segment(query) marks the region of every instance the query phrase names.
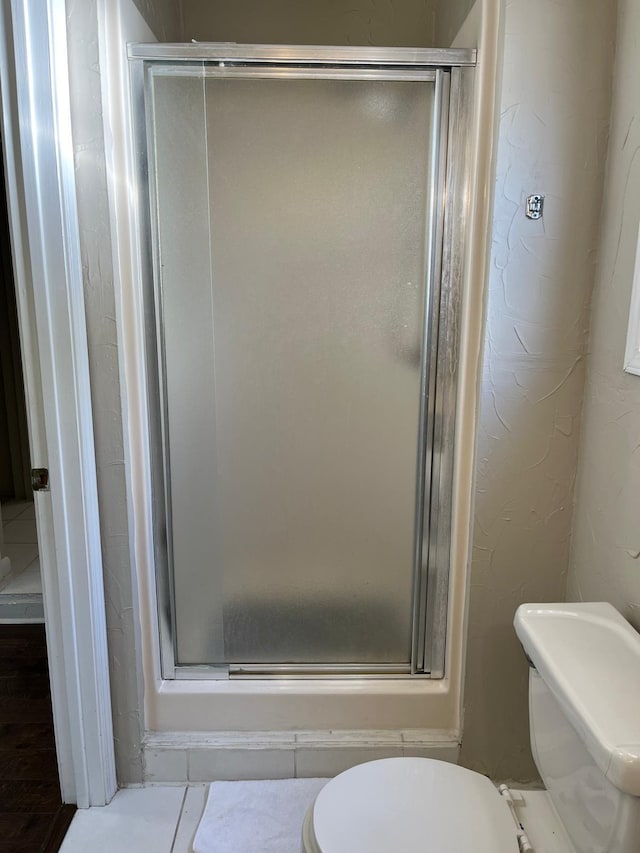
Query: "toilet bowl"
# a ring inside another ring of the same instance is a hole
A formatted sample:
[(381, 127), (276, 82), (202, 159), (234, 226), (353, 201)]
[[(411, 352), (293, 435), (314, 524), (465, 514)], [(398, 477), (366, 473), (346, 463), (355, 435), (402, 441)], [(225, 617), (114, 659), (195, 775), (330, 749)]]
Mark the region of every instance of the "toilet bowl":
[[(531, 663), (529, 692), (531, 747), (550, 805), (569, 853), (639, 853), (640, 841), (640, 636), (611, 605), (603, 603), (524, 605), (516, 612), (515, 629)], [(518, 853), (532, 848), (508, 801), (486, 777), (459, 766), (427, 758), (390, 758), (357, 765), (334, 778), (321, 790), (306, 817), (302, 832), (302, 853), (463, 853)]]

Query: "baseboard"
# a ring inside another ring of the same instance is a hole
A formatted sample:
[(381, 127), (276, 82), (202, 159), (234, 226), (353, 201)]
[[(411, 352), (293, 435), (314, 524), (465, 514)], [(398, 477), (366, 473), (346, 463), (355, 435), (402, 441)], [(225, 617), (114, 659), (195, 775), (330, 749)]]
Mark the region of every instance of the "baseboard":
[(416, 730), (376, 730), (268, 732), (146, 732), (143, 744), (145, 782), (154, 784), (199, 783), (220, 780), (266, 779), (333, 776), (354, 765), (381, 758), (408, 756), (433, 758), (456, 763), (459, 755), (459, 732), (420, 729)]

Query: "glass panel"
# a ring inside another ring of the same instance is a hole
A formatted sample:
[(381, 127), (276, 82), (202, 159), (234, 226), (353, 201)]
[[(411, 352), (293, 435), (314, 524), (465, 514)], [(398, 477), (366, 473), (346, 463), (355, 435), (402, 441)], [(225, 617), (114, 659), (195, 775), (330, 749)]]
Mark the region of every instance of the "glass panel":
[(426, 223), (433, 83), (397, 81), (230, 79), (184, 75), (175, 78), (163, 70), (152, 77), (155, 168), (164, 337), (177, 663), (406, 663), (410, 660), (413, 605), (413, 552)]
[[(168, 76), (155, 80), (153, 99), (156, 162), (159, 248), (157, 262), (160, 273), (162, 332), (164, 346), (165, 404), (171, 513), (167, 521), (173, 554), (174, 587), (181, 614), (192, 611), (194, 625), (206, 633), (206, 654), (202, 645), (201, 662), (217, 659), (223, 648), (223, 621), (221, 575), (214, 567), (212, 551), (216, 473), (216, 417), (213, 387), (215, 375), (211, 280), (209, 202), (207, 188), (207, 144), (202, 80), (188, 76)], [(178, 633), (178, 649), (191, 621), (181, 617)]]

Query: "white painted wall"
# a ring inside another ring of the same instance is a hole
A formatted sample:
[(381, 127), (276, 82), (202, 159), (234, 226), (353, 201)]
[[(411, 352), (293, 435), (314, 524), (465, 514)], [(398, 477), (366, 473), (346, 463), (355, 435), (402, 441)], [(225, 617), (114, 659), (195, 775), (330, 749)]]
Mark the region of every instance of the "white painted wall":
[(618, 0), (619, 12), (610, 135), (604, 202), (600, 236), (599, 262), (593, 301), (587, 380), (585, 394), (568, 593), (570, 600), (602, 600), (611, 602), (640, 630), (640, 377), (622, 372), (640, 213), (640, 65), (637, 60), (640, 41), (640, 5), (632, 0)]
[[(504, 54), (494, 219), (478, 441), (463, 744), (461, 762), (494, 778), (535, 778), (528, 742), (527, 667), (512, 627), (514, 611), (522, 601), (564, 600), (584, 377), (589, 303), (593, 281), (608, 121), (615, 6), (608, 0), (511, 0), (506, 6)], [(536, 222), (524, 218), (525, 196), (536, 191), (546, 194), (544, 219)], [(630, 442), (635, 418), (624, 424)], [(610, 448), (602, 446), (601, 462), (605, 466)], [(602, 484), (605, 472), (600, 468), (594, 478)], [(602, 503), (612, 500), (607, 490)]]

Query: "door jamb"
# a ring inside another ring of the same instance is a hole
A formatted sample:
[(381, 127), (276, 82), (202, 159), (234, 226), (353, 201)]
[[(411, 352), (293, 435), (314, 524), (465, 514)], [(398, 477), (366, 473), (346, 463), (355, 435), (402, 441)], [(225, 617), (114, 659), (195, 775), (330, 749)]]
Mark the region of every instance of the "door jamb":
[(0, 76), (3, 136), (9, 210), (33, 466), (50, 468), (51, 491), (35, 493), (43, 582), (43, 591), (55, 732), (63, 801), (83, 807), (108, 804), (117, 789), (116, 780), (94, 440), (70, 105), (66, 28), (66, 3), (56, 0), (15, 0), (3, 5), (0, 17)]

